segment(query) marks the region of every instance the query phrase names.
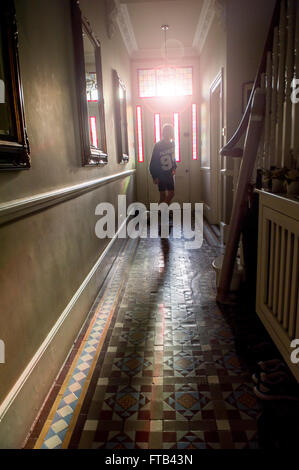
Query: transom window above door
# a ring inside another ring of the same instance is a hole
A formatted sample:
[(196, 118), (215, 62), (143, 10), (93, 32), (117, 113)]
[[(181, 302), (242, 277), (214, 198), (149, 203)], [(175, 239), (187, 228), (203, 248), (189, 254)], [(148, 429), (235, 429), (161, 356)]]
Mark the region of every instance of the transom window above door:
[(138, 69), (138, 80), (139, 98), (149, 98), (169, 96), (191, 96), (193, 92), (193, 67), (161, 67), (159, 68)]

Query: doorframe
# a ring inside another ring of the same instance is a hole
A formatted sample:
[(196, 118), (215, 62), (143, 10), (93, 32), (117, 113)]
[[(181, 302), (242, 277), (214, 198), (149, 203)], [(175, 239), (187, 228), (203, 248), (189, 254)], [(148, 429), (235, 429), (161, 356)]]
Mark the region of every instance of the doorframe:
[(210, 133), (210, 167), (211, 175), (210, 188), (216, 188), (216, 196), (211, 190), (211, 218), (213, 222), (220, 224), (223, 219), (223, 210), (225, 210), (225, 195), (223, 175), (221, 171), (222, 169), (222, 158), (220, 154), (216, 160), (212, 157), (212, 104), (213, 95), (218, 91), (220, 92), (219, 115), (219, 150), (223, 147), (224, 143), (223, 128), (224, 130), (224, 68), (222, 67), (210, 85), (209, 101), (210, 113), (209, 121)]

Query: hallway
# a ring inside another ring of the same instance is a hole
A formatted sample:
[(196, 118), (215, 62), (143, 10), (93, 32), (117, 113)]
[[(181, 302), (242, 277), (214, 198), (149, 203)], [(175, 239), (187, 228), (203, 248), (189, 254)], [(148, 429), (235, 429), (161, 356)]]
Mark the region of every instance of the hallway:
[(232, 449), (257, 447), (257, 420), (260, 408), (253, 392), (253, 384), (247, 367), (236, 354), (232, 329), (215, 303), (215, 275), (211, 268), (211, 262), (220, 249), (208, 244), (206, 240), (200, 250), (185, 250), (184, 239), (165, 239), (129, 240), (114, 265), (89, 315), (88, 324), (81, 333), (69, 358), (47, 401), (27, 443), (27, 448), (138, 449)]
[[(190, 449), (296, 449), (299, 428), (299, 0), (46, 0), (3, 0), (0, 23), (0, 449), (156, 449), (166, 455)], [(143, 238), (137, 218), (146, 213), (163, 216), (165, 208), (157, 202), (171, 202), (172, 231), (168, 239), (158, 230), (156, 237)], [(177, 231), (178, 213), (183, 214), (183, 226)]]

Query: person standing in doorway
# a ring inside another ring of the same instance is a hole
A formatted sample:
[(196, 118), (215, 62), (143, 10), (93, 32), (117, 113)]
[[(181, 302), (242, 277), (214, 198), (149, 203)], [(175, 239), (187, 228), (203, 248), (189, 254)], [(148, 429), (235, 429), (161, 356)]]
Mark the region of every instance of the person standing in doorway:
[(156, 143), (154, 147), (149, 169), (154, 182), (158, 187), (160, 194), (160, 203), (164, 202), (169, 205), (174, 196), (174, 177), (177, 166), (175, 159), (175, 146), (173, 141), (174, 133), (172, 125), (168, 124), (164, 124), (162, 131), (162, 140)]

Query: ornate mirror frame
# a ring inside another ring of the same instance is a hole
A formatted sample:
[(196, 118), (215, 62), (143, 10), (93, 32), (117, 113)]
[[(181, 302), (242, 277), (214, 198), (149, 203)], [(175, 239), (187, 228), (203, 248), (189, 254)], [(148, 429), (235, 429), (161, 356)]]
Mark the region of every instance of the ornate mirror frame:
[(21, 79), (18, 52), (18, 34), (15, 10), (13, 0), (4, 0), (1, 5), (1, 25), (0, 34), (2, 35), (3, 55), (3, 62), (5, 69), (5, 77), (1, 81), (2, 98), (0, 106), (5, 103), (5, 100), (9, 100), (10, 108), (10, 116), (13, 133), (13, 135), (0, 134), (0, 170), (18, 170), (30, 168), (30, 159), (29, 155), (30, 149), (26, 130), (24, 112), (24, 103)]
[(120, 163), (124, 163), (128, 162), (129, 158), (128, 138), (127, 117), (126, 89), (125, 85), (120, 79), (116, 70), (113, 70), (113, 92), (114, 96), (115, 116), (115, 121), (116, 143), (118, 162)]
[[(95, 166), (107, 164), (107, 152), (105, 123), (104, 102), (102, 74), (101, 51), (100, 43), (95, 36), (87, 19), (82, 17), (82, 12), (81, 12), (78, 0), (71, 0), (72, 23), (75, 61), (75, 65), (77, 86), (77, 94), (79, 113), (79, 120), (83, 166)], [(96, 147), (90, 144), (90, 132), (87, 97), (86, 74), (84, 53), (83, 34), (86, 34), (94, 47), (95, 57), (95, 63), (97, 82), (97, 87), (100, 99), (98, 101), (98, 112), (100, 117), (99, 130), (99, 136), (100, 146)]]

